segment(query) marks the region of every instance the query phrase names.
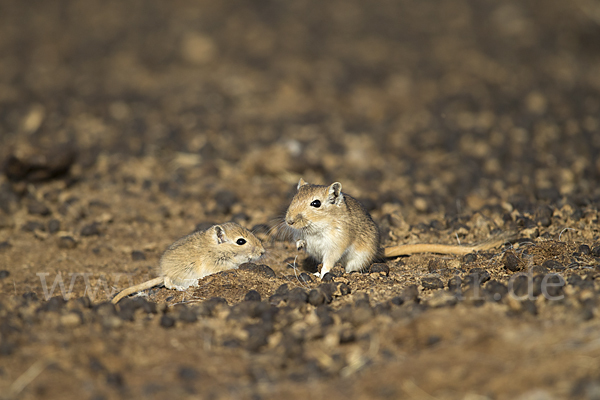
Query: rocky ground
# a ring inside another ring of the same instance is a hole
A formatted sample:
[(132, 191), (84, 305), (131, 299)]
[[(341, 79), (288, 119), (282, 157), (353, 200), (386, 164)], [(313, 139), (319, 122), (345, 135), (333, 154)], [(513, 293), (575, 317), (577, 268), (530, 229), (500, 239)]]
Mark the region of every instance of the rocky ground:
[[(159, 0), (7, 1), (0, 3), (0, 259), (0, 398), (110, 399), (115, 398), (312, 399), (527, 399), (600, 398), (600, 238), (598, 221), (600, 201), (600, 5), (592, 0), (308, 1)], [(271, 228), (280, 222), (300, 177), (319, 185), (338, 181), (367, 207), (380, 228), (384, 246), (408, 243), (476, 243), (512, 230), (519, 232), (517, 239), (489, 251), (463, 256), (424, 254), (385, 260), (362, 273), (345, 274), (339, 266), (326, 283), (313, 276), (303, 254)], [(187, 293), (156, 288), (113, 305), (108, 302), (117, 291), (155, 276), (159, 256), (177, 237), (231, 219), (255, 231), (268, 251), (261, 261), (207, 277)]]

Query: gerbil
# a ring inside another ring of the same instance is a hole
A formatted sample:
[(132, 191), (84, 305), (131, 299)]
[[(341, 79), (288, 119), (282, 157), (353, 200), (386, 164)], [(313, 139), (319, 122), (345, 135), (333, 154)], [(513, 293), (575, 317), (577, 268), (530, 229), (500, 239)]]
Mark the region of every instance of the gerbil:
[(311, 185), (300, 179), (297, 188), (297, 192), (286, 212), (285, 222), (294, 232), (298, 250), (304, 248), (307, 253), (322, 263), (321, 278), (339, 261), (347, 272), (363, 270), (380, 257), (392, 257), (427, 252), (445, 254), (466, 254), (476, 251), (486, 250), (502, 244), (511, 238), (513, 234), (502, 236), (475, 246), (467, 246), (428, 244), (411, 244), (380, 248), (380, 234), (377, 226), (360, 202), (341, 191), (342, 186), (338, 181), (329, 186)]
[(265, 251), (259, 239), (248, 230), (233, 222), (229, 222), (213, 226), (205, 231), (192, 233), (176, 241), (166, 249), (160, 260), (160, 276), (140, 284), (125, 289), (112, 299), (112, 303), (115, 304), (124, 297), (136, 292), (162, 285), (170, 289), (184, 290), (191, 286), (197, 287), (199, 278), (221, 271), (237, 268), (242, 263), (254, 261), (261, 257)]

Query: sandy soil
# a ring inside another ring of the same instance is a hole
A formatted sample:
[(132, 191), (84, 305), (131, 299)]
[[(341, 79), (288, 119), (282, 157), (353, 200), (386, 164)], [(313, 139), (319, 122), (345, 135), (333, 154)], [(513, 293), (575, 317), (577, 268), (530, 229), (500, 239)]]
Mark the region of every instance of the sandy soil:
[[(599, 187), (600, 165), (600, 7), (591, 0), (416, 1), (269, 1), (19, 1), (7, 0), (0, 8), (0, 397), (30, 399), (196, 398), (217, 399), (532, 399), (600, 399), (600, 278)], [(269, 229), (280, 222), (300, 177), (321, 185), (336, 181), (367, 207), (380, 228), (384, 246), (408, 243), (476, 243), (509, 231), (519, 231), (517, 240), (486, 252), (461, 256), (424, 254), (385, 260), (362, 273), (347, 274), (336, 266), (332, 282), (322, 282), (311, 274), (303, 253)], [(203, 278), (198, 287), (181, 293), (160, 288), (126, 299), (116, 308), (108, 302), (117, 291), (155, 276), (159, 257), (172, 241), (195, 230), (232, 219), (255, 231), (268, 251), (260, 262)]]

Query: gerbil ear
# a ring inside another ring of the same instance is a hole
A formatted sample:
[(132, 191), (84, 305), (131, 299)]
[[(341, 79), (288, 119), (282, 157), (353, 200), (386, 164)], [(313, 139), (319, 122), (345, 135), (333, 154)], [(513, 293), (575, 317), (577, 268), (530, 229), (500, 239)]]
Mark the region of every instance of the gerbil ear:
[(214, 227), (216, 239), (217, 239), (217, 243), (220, 244), (224, 243), (226, 240), (224, 229), (219, 225), (215, 225)]
[(301, 186), (303, 186), (307, 184), (303, 179), (304, 178), (300, 178), (299, 183), (298, 181), (297, 189), (299, 190)]
[(342, 187), (341, 183), (337, 182), (331, 184), (328, 189), (328, 195), (327, 200), (330, 204), (334, 204), (340, 206), (343, 201), (344, 197), (341, 191)]

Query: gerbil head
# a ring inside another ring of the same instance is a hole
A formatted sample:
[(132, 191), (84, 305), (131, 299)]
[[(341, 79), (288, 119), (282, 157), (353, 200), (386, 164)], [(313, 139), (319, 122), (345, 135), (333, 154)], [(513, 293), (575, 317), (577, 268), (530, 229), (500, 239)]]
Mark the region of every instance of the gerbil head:
[(236, 266), (242, 263), (256, 261), (266, 252), (260, 240), (252, 233), (238, 224), (233, 222), (229, 222), (220, 225), (216, 225), (210, 228), (212, 239), (217, 246), (217, 251), (225, 257), (231, 257)]
[(338, 181), (329, 186), (311, 185), (300, 179), (297, 188), (298, 190), (286, 212), (286, 224), (291, 227), (300, 230), (314, 228), (318, 228), (322, 222), (327, 222), (334, 215), (345, 208), (344, 194), (341, 192), (342, 186)]

